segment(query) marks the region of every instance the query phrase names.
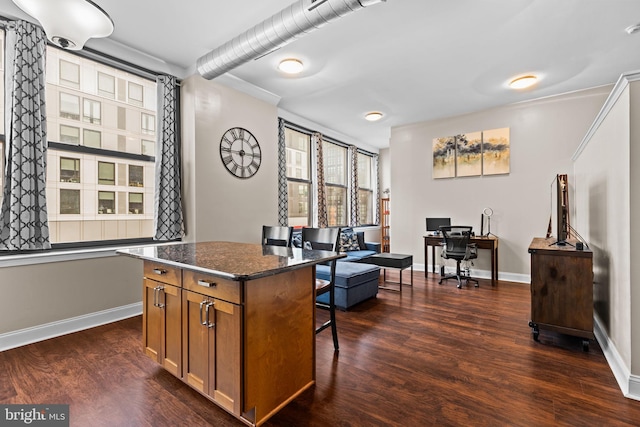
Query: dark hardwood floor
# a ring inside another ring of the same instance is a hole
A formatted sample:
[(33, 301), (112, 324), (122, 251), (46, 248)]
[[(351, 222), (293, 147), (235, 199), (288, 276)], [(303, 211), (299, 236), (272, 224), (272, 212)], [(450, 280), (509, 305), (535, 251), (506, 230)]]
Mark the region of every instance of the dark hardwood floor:
[[(340, 352), (334, 355), (330, 330), (317, 335), (317, 385), (306, 391), (267, 422), (267, 426), (621, 426), (640, 425), (640, 402), (624, 398), (597, 343), (592, 341), (588, 352), (582, 352), (582, 339), (541, 331), (539, 343), (533, 342), (529, 326), (530, 301), (528, 285), (503, 282), (494, 287), (484, 280), (478, 288), (457, 289), (454, 283), (438, 285), (436, 281), (425, 280), (422, 272), (415, 272), (414, 288), (404, 287), (402, 294), (381, 290), (376, 299), (361, 304), (350, 311), (338, 313)], [(239, 426), (243, 424), (214, 405), (144, 356), (141, 349), (141, 317), (130, 319), (0, 353), (0, 403), (69, 403), (71, 426)]]

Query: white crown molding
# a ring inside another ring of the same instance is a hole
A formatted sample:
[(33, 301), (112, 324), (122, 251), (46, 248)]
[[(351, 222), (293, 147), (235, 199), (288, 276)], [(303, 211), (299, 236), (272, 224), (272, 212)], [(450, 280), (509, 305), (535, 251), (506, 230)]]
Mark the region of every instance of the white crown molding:
[(586, 147), (621, 95), (631, 82), (640, 80), (640, 70), (635, 71), (622, 74), (619, 78), (600, 111), (597, 115), (572, 157), (572, 161), (576, 161), (582, 152)]

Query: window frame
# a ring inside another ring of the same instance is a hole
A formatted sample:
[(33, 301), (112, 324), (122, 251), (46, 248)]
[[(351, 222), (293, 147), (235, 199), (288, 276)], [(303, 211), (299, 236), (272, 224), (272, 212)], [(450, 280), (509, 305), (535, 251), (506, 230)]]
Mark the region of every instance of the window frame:
[[(350, 195), (349, 188), (349, 154), (347, 146), (328, 138), (323, 138), (323, 150), (324, 160), (323, 158), (325, 185), (325, 191), (327, 202), (326, 211), (327, 209), (327, 222), (329, 227), (344, 227), (348, 226), (349, 218), (349, 199)], [(341, 159), (344, 163), (342, 167), (343, 183), (329, 182), (326, 178), (331, 175), (326, 170), (334, 165), (329, 164), (326, 150), (328, 143), (342, 150), (344, 154)], [(330, 191), (334, 192), (338, 191), (343, 194), (343, 198), (344, 203), (342, 207), (336, 206), (336, 217), (334, 218), (329, 214), (333, 206), (330, 202)], [(342, 219), (339, 216), (340, 209), (342, 212)]]
[[(358, 201), (357, 205), (359, 210), (359, 217), (362, 218), (361, 194), (368, 194), (372, 205), (365, 208), (371, 210), (371, 222), (361, 222), (360, 226), (372, 226), (377, 225), (375, 222), (375, 217), (376, 201), (374, 200), (375, 192), (375, 183), (374, 178), (376, 175), (374, 169), (374, 156), (361, 150), (356, 150), (356, 155), (361, 156), (365, 156), (369, 158), (369, 187), (362, 187), (360, 184), (360, 170), (358, 170)], [(358, 159), (358, 168), (360, 168), (360, 159)]]
[[(307, 163), (308, 167), (308, 178), (296, 177), (290, 177), (288, 171), (285, 173), (287, 181), (288, 197), (288, 205), (291, 204), (291, 199), (290, 188), (292, 184), (295, 185), (304, 184), (307, 189), (307, 227), (313, 226), (313, 209), (315, 202), (314, 200), (315, 196), (313, 193), (313, 176), (312, 171), (313, 167), (312, 162), (313, 157), (312, 152), (312, 144), (311, 133), (303, 129), (288, 123), (284, 126), (291, 131), (305, 135), (308, 139)], [(288, 154), (296, 152), (293, 148), (286, 147), (287, 158), (289, 158)], [(287, 213), (288, 224), (290, 224), (291, 216)], [(292, 206), (288, 206), (289, 212)], [(294, 225), (294, 227), (300, 227), (300, 225)], [(285, 137), (285, 146), (286, 146), (286, 135)], [(289, 163), (287, 160), (286, 168)], [(302, 218), (301, 216), (294, 218)]]

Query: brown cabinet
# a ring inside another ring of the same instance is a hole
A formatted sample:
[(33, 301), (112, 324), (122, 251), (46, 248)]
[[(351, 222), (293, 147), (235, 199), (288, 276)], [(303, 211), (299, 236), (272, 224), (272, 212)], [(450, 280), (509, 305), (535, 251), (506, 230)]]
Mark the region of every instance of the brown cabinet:
[(593, 267), (592, 252), (586, 247), (582, 250), (578, 250), (574, 247), (577, 242), (561, 246), (554, 244), (555, 239), (534, 238), (529, 248), (531, 256), (531, 320), (529, 324), (532, 330), (534, 340), (538, 341), (540, 329), (550, 330), (583, 338), (583, 349), (588, 351), (589, 339), (594, 339), (593, 326)]
[(380, 242), (381, 244), (381, 252), (386, 253), (390, 253), (390, 224), (389, 219), (390, 213), (389, 198), (380, 198), (380, 216), (381, 238)]
[(184, 381), (199, 391), (207, 395), (224, 408), (238, 416), (240, 415), (240, 389), (241, 383), (240, 370), (241, 306), (187, 290), (183, 290), (183, 322)]
[[(144, 350), (146, 354), (174, 375), (180, 377), (182, 368), (181, 357), (181, 330), (180, 326), (181, 312), (181, 290), (179, 286), (175, 286), (175, 281), (170, 278), (166, 282), (174, 282), (174, 284), (151, 280), (145, 277), (143, 289), (143, 340)], [(168, 270), (163, 268), (158, 270), (157, 278), (170, 275)]]

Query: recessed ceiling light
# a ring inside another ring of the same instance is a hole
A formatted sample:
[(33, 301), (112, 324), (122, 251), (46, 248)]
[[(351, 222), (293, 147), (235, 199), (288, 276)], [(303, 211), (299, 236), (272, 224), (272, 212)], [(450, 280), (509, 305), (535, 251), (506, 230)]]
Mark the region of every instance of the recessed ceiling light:
[(281, 71), (288, 74), (298, 74), (303, 71), (304, 66), (302, 62), (297, 59), (290, 58), (284, 60), (279, 63), (278, 68)]
[(512, 89), (524, 89), (529, 87), (533, 85), (537, 82), (537, 77), (532, 75), (526, 75), (528, 76), (523, 76), (515, 79), (510, 82), (509, 85)]
[(375, 121), (379, 120), (383, 117), (383, 113), (375, 111), (374, 112), (370, 112), (365, 115), (365, 119), (369, 121)]

